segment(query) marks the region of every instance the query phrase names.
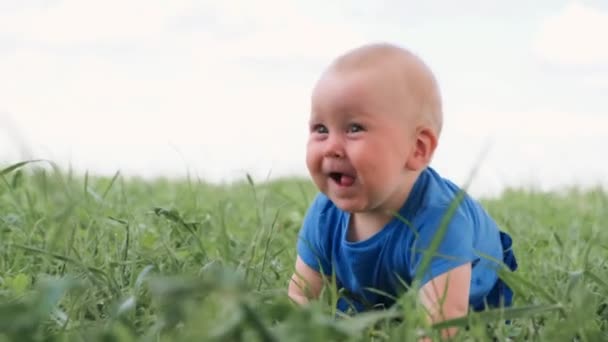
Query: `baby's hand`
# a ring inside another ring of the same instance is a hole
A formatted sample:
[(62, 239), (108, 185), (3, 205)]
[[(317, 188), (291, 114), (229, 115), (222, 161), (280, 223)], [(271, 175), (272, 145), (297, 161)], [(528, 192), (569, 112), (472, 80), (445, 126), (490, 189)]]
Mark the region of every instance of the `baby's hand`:
[[(467, 263), (432, 279), (421, 288), (419, 295), (423, 304), (427, 308), (428, 317), (431, 323), (435, 323), (464, 316), (467, 314), (469, 305), (469, 298), (471, 274), (471, 264)], [(449, 328), (442, 331), (442, 336), (447, 339), (453, 337), (457, 332), (457, 328)], [(430, 342), (430, 339), (425, 340)]]
[(309, 300), (318, 298), (322, 287), (322, 278), (321, 274), (310, 267), (298, 256), (295, 265), (295, 271), (291, 278), (288, 290), (288, 294), (291, 299), (297, 303), (302, 305), (307, 304)]

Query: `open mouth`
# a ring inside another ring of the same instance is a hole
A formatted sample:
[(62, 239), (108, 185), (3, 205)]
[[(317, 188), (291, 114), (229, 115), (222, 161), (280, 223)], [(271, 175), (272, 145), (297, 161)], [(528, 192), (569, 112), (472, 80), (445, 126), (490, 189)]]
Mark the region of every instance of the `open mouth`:
[(329, 177), (339, 185), (342, 186), (350, 186), (354, 184), (355, 178), (352, 176), (347, 175), (343, 173), (337, 172), (329, 172)]

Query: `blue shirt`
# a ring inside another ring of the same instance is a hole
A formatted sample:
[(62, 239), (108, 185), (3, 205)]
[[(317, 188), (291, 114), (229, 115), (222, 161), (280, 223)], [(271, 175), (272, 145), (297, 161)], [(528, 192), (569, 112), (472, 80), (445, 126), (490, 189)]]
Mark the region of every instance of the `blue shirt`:
[[(338, 301), (338, 308), (345, 312), (349, 307), (361, 311), (375, 307), (387, 307), (395, 303), (391, 298), (368, 290), (370, 288), (382, 291), (394, 297), (403, 292), (402, 282), (410, 286), (420, 270), (425, 251), (429, 248), (442, 223), (443, 218), (461, 190), (453, 183), (441, 177), (429, 166), (421, 173), (399, 213), (401, 218), (395, 217), (375, 235), (363, 241), (352, 242), (347, 240), (350, 214), (336, 207), (323, 193), (316, 196), (307, 213), (299, 235), (297, 250), (300, 257), (310, 267), (329, 276), (335, 272), (338, 288), (344, 288), (348, 295)], [(479, 307), (497, 282), (497, 261), (503, 261), (503, 248), (498, 227), (480, 204), (465, 194), (448, 223), (444, 236), (421, 279), (421, 286), (435, 277), (466, 263), (472, 263), (472, 275), (469, 301), (472, 307)]]

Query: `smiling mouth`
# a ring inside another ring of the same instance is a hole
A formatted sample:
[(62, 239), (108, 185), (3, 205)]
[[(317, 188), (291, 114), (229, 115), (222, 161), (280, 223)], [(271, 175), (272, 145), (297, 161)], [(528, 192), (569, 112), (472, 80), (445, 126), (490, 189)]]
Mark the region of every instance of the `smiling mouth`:
[(337, 172), (331, 172), (330, 174), (329, 172), (329, 177), (340, 186), (350, 186), (354, 184), (355, 178), (352, 176), (347, 175), (343, 173)]

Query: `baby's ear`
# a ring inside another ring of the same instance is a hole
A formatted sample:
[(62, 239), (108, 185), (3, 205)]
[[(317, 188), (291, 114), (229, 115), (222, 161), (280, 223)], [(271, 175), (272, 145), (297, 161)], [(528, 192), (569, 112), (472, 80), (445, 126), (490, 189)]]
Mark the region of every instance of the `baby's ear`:
[(431, 161), (438, 142), (437, 136), (433, 130), (427, 127), (419, 128), (415, 137), (414, 147), (412, 145), (412, 151), (407, 161), (406, 166), (409, 169), (416, 171), (420, 170), (429, 165)]

